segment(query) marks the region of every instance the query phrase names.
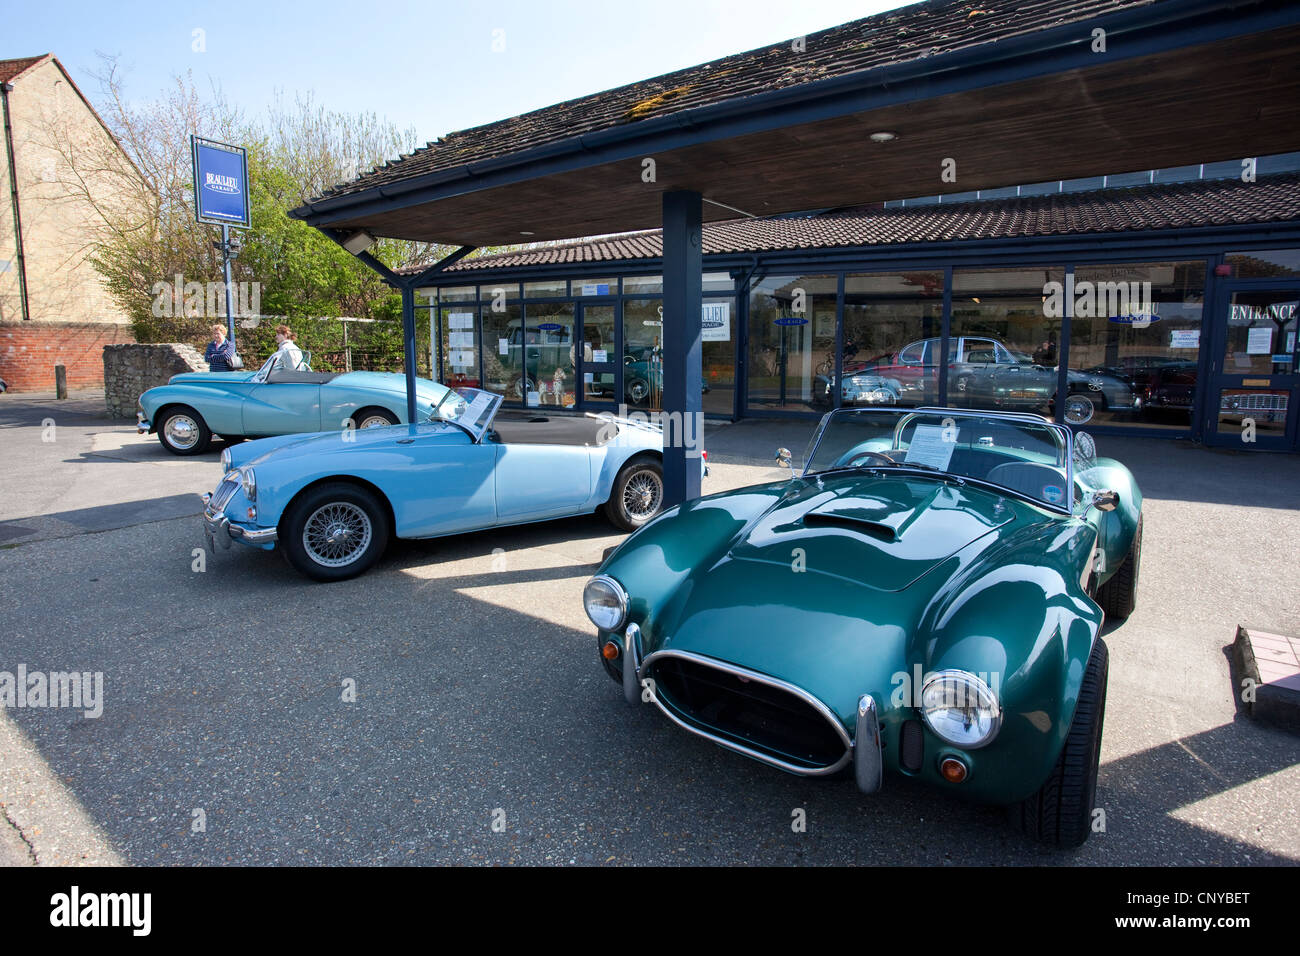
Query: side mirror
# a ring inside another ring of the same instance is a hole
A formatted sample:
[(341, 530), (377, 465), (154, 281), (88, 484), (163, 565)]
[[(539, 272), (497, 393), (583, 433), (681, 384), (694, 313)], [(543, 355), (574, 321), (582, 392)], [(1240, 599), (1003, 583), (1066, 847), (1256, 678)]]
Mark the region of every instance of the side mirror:
[(1095, 491), (1091, 504), (1100, 511), (1107, 512), (1114, 511), (1118, 505), (1119, 501), (1119, 496), (1117, 492), (1112, 490)]
[(786, 448), (782, 447), (777, 449), (776, 455), (775, 459), (779, 467), (785, 467), (793, 469), (792, 464), (792, 457), (791, 452)]

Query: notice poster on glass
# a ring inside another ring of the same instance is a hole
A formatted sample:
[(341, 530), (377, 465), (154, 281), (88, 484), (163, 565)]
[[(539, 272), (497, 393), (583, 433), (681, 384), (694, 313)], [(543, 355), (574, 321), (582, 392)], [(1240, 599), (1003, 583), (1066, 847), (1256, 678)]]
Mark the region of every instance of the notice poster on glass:
[(591, 362), (601, 364), (608, 362), (608, 355), (607, 350), (601, 349), (593, 349), (591, 357)]
[(454, 330), (464, 330), (473, 328), (474, 320), (474, 313), (470, 312), (453, 312), (448, 314), (448, 328)]
[(1172, 330), (1170, 334), (1171, 338), (1170, 343), (1170, 349), (1199, 349), (1199, 329), (1193, 330)]
[(1272, 354), (1273, 329), (1265, 327), (1253, 327), (1248, 329), (1247, 348), (1247, 354), (1253, 355), (1258, 354)]

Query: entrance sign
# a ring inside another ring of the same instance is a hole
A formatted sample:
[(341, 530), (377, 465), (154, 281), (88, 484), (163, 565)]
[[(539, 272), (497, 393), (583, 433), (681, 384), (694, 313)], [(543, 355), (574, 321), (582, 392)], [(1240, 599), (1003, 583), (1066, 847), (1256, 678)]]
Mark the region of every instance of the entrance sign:
[(250, 224), (247, 158), (246, 151), (242, 148), (192, 136), (192, 157), (195, 197), (196, 220), (200, 222), (248, 228)]

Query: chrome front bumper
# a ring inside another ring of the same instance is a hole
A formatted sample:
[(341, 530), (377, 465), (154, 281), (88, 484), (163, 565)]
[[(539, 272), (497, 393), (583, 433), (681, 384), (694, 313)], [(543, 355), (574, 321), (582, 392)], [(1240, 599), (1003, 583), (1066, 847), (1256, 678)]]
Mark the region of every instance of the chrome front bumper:
[(148, 433), (151, 431), (150, 423), (146, 420), (143, 411), (137, 411), (137, 433), (141, 435)]
[(260, 529), (249, 529), (231, 522), (225, 514), (213, 511), (208, 505), (211, 496), (205, 493), (202, 497), (206, 508), (203, 513), (203, 529), (206, 548), (214, 553), (218, 545), (224, 550), (229, 550), (232, 541), (239, 540), (252, 545), (259, 545), (276, 542), (278, 538), (278, 532), (276, 528)]
[[(640, 653), (641, 629), (634, 623), (627, 626), (622, 647), (622, 672), (624, 696), (630, 705), (645, 699), (655, 704), (661, 712), (681, 728), (728, 749), (787, 772), (808, 776), (820, 776), (837, 772), (852, 761), (856, 783), (862, 792), (870, 794), (879, 792), (883, 784), (883, 744), (875, 700), (868, 693), (860, 696), (856, 715), (855, 738), (852, 742), (829, 708), (807, 692), (783, 681), (687, 652), (677, 651), (658, 651), (643, 660)], [(842, 759), (831, 766), (815, 769), (800, 767), (707, 731), (680, 718), (657, 697), (652, 681), (643, 686), (643, 676), (654, 659), (661, 656), (677, 656), (701, 661), (711, 666), (745, 674), (749, 680), (757, 680), (798, 694), (814, 705), (837, 731), (846, 747)]]

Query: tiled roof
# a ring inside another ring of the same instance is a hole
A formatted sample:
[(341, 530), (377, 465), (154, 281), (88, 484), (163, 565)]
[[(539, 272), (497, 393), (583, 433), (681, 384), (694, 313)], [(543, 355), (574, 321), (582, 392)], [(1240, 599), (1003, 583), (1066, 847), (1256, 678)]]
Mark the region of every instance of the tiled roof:
[(495, 158), (590, 133), (744, 97), (940, 55), (1062, 25), (1084, 21), (1119, 10), (1149, 5), (1153, 0), (988, 0), (979, 3), (931, 0), (878, 14), (806, 36), (804, 49), (796, 52), (790, 40), (540, 109), (527, 114), (454, 133), (314, 198), (313, 202)]
[[(884, 209), (855, 213), (733, 220), (703, 225), (703, 250), (705, 255), (758, 253), (767, 251), (1005, 238), (1020, 238), (1143, 231), (1300, 220), (1300, 172), (1260, 177), (1254, 184), (1235, 180), (1211, 180), (1098, 191)], [(549, 244), (526, 250), (466, 258), (445, 270), (449, 273), (475, 272), (486, 269), (551, 264), (610, 262), (656, 258), (662, 254), (661, 231), (649, 230), (584, 241)]]
[(40, 56), (0, 60), (0, 82), (8, 82), (38, 63), (52, 55), (50, 54), (38, 55)]

